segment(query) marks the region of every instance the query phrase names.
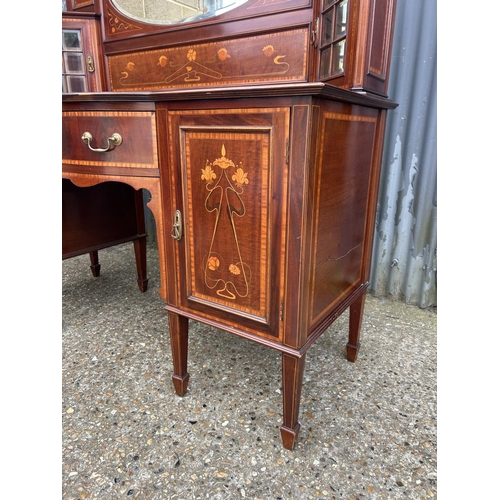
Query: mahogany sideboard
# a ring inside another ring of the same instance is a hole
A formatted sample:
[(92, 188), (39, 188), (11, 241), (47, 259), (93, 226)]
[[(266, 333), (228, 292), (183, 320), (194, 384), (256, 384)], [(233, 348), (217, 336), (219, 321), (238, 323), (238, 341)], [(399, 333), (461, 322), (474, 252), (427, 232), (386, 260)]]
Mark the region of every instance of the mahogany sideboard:
[[(282, 354), (283, 418), (281, 432), (284, 448), (293, 449), (299, 432), (299, 406), (307, 351), (341, 313), (349, 309), (348, 360), (354, 362), (360, 347), (360, 330), (368, 282), (386, 114), (397, 105), (386, 96), (395, 6), (394, 0), (242, 0), (215, 12), (208, 1), (193, 18), (182, 14), (167, 23), (140, 17), (119, 7), (119, 0), (99, 0), (89, 3), (101, 17), (102, 56), (105, 62), (106, 92), (63, 93), (62, 115), (63, 177), (82, 188), (110, 182), (124, 183), (135, 190), (146, 189), (152, 194), (148, 205), (156, 221), (161, 280), (160, 293), (168, 313), (173, 362), (173, 382), (176, 393), (184, 396), (188, 387), (188, 320), (196, 320), (275, 349)], [(90, 133), (96, 146), (89, 148)]]

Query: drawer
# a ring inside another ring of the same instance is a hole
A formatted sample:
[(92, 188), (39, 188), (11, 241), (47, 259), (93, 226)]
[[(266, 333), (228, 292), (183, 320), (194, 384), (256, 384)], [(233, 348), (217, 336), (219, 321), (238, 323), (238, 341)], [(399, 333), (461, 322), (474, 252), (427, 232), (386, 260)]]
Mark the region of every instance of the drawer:
[[(114, 173), (127, 174), (127, 169), (131, 169), (129, 175), (138, 175), (137, 169), (143, 170), (139, 175), (158, 175), (158, 160), (155, 113), (151, 111), (64, 111), (62, 115), (62, 161), (64, 170), (84, 172), (107, 173)], [(82, 136), (90, 134), (89, 140), (85, 141)], [(111, 139), (117, 137), (116, 145)]]

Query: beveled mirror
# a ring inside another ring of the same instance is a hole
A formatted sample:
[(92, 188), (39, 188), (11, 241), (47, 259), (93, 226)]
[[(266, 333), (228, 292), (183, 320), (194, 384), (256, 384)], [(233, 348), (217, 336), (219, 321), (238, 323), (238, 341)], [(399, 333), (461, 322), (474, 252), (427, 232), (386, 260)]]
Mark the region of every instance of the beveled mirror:
[(112, 3), (115, 8), (127, 17), (143, 22), (157, 24), (178, 24), (207, 18), (222, 14), (245, 3), (248, 0), (112, 0)]

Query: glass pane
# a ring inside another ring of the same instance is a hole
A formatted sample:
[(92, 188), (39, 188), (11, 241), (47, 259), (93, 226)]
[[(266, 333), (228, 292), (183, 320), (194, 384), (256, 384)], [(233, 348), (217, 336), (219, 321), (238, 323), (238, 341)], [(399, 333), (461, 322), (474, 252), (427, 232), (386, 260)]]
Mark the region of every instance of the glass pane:
[(325, 50), (321, 51), (320, 60), (320, 67), (319, 74), (320, 78), (324, 78), (329, 76), (330, 74), (330, 66), (331, 50), (331, 46), (328, 46)]
[(337, 0), (325, 0), (324, 5), (323, 9), (324, 8), (325, 8), (333, 4)]
[(151, 22), (157, 24), (175, 24), (202, 18), (204, 19), (218, 15), (238, 7), (248, 0), (143, 0), (139, 1), (135, 0), (112, 0), (113, 5), (123, 14), (129, 17), (146, 22)]
[(64, 53), (64, 57), (65, 73), (84, 73), (84, 68), (83, 53)]
[(321, 44), (322, 46), (326, 44), (331, 42), (333, 38), (333, 9), (323, 14), (322, 27)]
[(345, 44), (345, 40), (343, 40), (333, 45), (333, 58), (332, 71), (331, 76), (343, 73), (344, 69), (344, 60)]
[(81, 43), (81, 38), (79, 30), (63, 30), (62, 35), (62, 42), (63, 40), (62, 46), (63, 50), (82, 50)]
[(335, 26), (335, 37), (337, 38), (345, 33), (347, 25), (347, 12), (348, 0), (343, 0), (337, 7), (336, 13)]
[(86, 92), (86, 78), (83, 76), (67, 76), (67, 91), (70, 92)]
[(64, 75), (62, 75), (62, 93), (66, 93), (67, 91), (66, 79)]
[[(136, 6), (140, 9), (135, 12), (131, 10), (129, 12), (139, 17), (144, 17), (147, 19), (155, 19), (160, 20), (169, 19), (180, 20), (194, 16), (198, 16), (204, 12), (205, 8), (209, 9), (206, 3), (195, 0), (175, 0), (177, 1), (164, 0), (160, 2), (157, 0), (143, 0), (143, 2), (136, 2)], [(121, 2), (120, 5), (124, 4), (126, 2)]]

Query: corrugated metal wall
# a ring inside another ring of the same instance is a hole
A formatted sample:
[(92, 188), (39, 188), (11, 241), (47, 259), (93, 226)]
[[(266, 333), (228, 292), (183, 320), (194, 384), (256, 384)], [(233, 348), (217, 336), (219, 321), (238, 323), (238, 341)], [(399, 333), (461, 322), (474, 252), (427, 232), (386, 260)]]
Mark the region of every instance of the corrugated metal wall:
[(375, 295), (391, 297), (423, 308), (437, 305), (437, 108), (437, 11), (436, 0), (398, 0), (389, 87), (389, 97), (399, 103), (399, 107), (389, 112), (386, 131), (370, 283), (370, 289)]

